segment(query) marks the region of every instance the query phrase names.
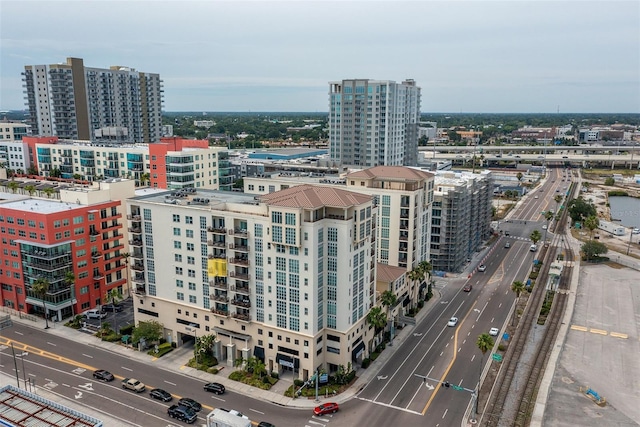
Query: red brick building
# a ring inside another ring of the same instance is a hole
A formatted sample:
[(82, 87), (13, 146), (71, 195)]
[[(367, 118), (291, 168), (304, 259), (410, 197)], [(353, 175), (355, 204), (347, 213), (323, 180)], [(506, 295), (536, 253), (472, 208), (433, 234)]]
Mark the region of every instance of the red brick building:
[(121, 256), (126, 252), (127, 230), (123, 225), (123, 209), (121, 201), (134, 195), (135, 183), (131, 180), (114, 179), (97, 183), (90, 187), (77, 187), (60, 190), (60, 199), (37, 198), (26, 195), (12, 195), (0, 201), (0, 296), (3, 306), (24, 312), (42, 315), (44, 310), (42, 299), (32, 291), (32, 285), (41, 277), (49, 282), (49, 290), (45, 298), (47, 312), (51, 318), (59, 321), (105, 302), (106, 294), (112, 289), (117, 289), (124, 294), (128, 294), (127, 260)]

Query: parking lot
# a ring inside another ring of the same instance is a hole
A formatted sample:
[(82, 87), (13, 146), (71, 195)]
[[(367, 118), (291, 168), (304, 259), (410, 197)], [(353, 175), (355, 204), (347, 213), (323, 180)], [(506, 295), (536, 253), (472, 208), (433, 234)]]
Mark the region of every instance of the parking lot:
[(83, 319), (88, 329), (97, 330), (105, 323), (109, 323), (112, 329), (119, 333), (120, 329), (126, 326), (134, 324), (133, 302), (132, 298), (128, 298), (116, 304), (123, 306), (123, 310), (119, 312), (106, 312), (107, 316), (102, 319)]

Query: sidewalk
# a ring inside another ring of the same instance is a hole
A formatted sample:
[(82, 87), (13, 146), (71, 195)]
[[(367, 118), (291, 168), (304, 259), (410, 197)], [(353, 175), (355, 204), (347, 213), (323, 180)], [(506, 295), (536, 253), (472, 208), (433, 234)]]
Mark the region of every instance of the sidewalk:
[[(147, 354), (119, 344), (102, 341), (91, 334), (67, 327), (60, 323), (49, 322), (50, 328), (47, 333), (75, 341), (93, 347), (98, 348), (145, 363), (152, 363), (164, 370), (175, 372), (193, 378), (198, 378), (205, 382), (218, 382), (222, 384), (228, 389), (241, 394), (280, 405), (298, 408), (312, 408), (319, 404), (312, 398), (292, 398), (284, 396), (284, 391), (293, 383), (291, 378), (281, 379), (270, 391), (259, 389), (227, 378), (236, 368), (220, 364), (221, 370), (216, 374), (212, 374), (185, 366), (189, 359), (193, 357), (192, 347), (186, 348), (180, 347), (160, 358), (155, 358)], [(331, 397), (319, 396), (319, 401), (328, 400), (342, 403), (351, 399), (375, 377), (384, 364), (388, 362), (394, 355), (398, 348), (413, 332), (414, 327), (406, 326), (396, 334), (392, 346), (388, 345), (375, 361), (366, 369), (359, 368), (356, 373), (357, 379), (351, 387), (342, 393)], [(431, 310), (438, 305), (439, 293), (435, 292), (433, 297), (416, 316), (416, 322), (420, 323)], [(35, 321), (28, 320), (12, 314), (12, 322), (39, 329), (44, 329), (45, 324), (44, 320), (39, 318)]]

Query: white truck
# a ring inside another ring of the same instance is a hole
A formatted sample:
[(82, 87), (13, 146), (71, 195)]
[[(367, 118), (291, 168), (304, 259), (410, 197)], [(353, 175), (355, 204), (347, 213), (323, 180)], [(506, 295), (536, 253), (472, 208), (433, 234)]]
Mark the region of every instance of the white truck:
[(237, 415), (221, 408), (216, 408), (206, 416), (207, 425), (205, 426), (210, 427), (252, 427), (251, 421), (246, 417), (240, 416), (242, 415)]
[(600, 219), (598, 229), (602, 230), (617, 236), (622, 236), (626, 234), (626, 230), (625, 227), (611, 222), (601, 220)]

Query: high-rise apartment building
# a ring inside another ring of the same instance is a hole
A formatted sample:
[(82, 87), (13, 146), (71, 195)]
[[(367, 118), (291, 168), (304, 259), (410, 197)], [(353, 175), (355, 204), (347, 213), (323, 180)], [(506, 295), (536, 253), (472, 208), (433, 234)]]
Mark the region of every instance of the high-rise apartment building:
[(467, 259), (473, 255), (491, 235), (491, 229), (490, 225), (492, 213), (493, 179), (490, 171), (486, 170), (479, 173), (440, 171), (436, 173), (433, 208), (432, 213), (431, 242), (431, 262), (434, 270), (461, 272)]
[(372, 197), (336, 188), (302, 185), (258, 197), (239, 193), (205, 190), (156, 193), (135, 197), (127, 201), (132, 233), (129, 250), (132, 260), (136, 321), (156, 320), (163, 324), (169, 340), (180, 344), (197, 336), (216, 334), (214, 352), (219, 361), (232, 365), (235, 360), (254, 356), (261, 359), (269, 370), (293, 372), (296, 378), (308, 379), (318, 367), (332, 373), (341, 365), (360, 360), (368, 354), (375, 330), (366, 326), (365, 319), (375, 297), (375, 244), (370, 237), (375, 235), (375, 208)]
[(329, 100), (329, 140), (331, 160), (346, 166), (372, 167), (377, 166), (415, 166), (417, 162), (418, 132), (420, 114), (421, 92), (414, 80), (409, 79), (401, 83), (364, 79), (351, 79), (330, 83)]
[(22, 73), (31, 128), (34, 135), (47, 136), (56, 136), (67, 139), (92, 140), (116, 136), (118, 141), (154, 143), (160, 140), (162, 122), (161, 118), (163, 94), (162, 83), (159, 74), (139, 72), (129, 67), (113, 66), (108, 69), (85, 67), (82, 58), (67, 58), (67, 63), (43, 65), (27, 65)]
[(0, 295), (3, 305), (22, 312), (43, 315), (43, 298), (33, 291), (33, 285), (40, 279), (46, 279), (49, 284), (49, 289), (44, 298), (47, 315), (59, 321), (105, 302), (105, 296), (112, 288), (128, 296), (126, 264), (122, 256), (125, 252), (127, 232), (123, 225), (123, 207), (121, 200), (134, 196), (135, 186), (132, 180), (113, 179), (93, 184), (90, 188), (79, 187), (60, 189), (60, 199), (37, 198), (24, 195), (6, 194), (1, 197), (0, 210), (0, 248), (2, 252), (0, 270)]

